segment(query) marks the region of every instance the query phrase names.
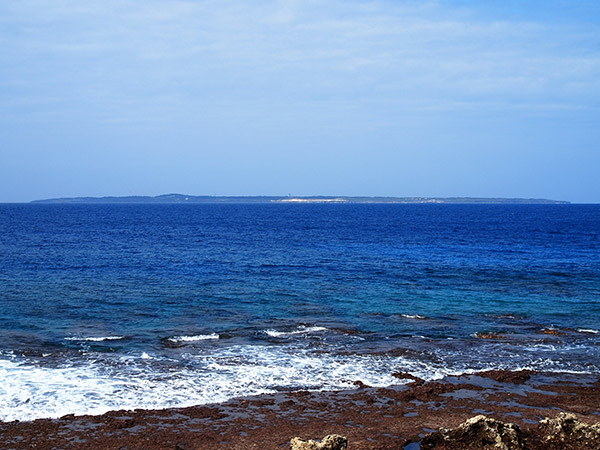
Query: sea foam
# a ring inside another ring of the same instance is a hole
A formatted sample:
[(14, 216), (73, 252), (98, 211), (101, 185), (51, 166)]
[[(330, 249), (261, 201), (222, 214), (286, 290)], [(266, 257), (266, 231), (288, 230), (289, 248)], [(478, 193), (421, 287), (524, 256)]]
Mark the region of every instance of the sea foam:
[(55, 418), (67, 414), (101, 414), (111, 410), (121, 409), (183, 407), (225, 401), (235, 397), (275, 392), (284, 389), (332, 390), (354, 388), (353, 381), (360, 380), (371, 386), (386, 386), (405, 383), (390, 375), (397, 368), (422, 375), (427, 369), (419, 364), (411, 363), (399, 358), (378, 358), (362, 356), (344, 356), (320, 355), (262, 346), (234, 346), (217, 353), (185, 355), (193, 365), (172, 367), (157, 355), (145, 353), (123, 359), (92, 360), (75, 366), (47, 367), (31, 362), (20, 362), (16, 359), (0, 359), (0, 377), (2, 384), (0, 391), (0, 420), (4, 421)]
[(218, 339), (221, 337), (216, 333), (212, 333), (207, 335), (175, 336), (168, 339), (169, 341), (174, 342), (194, 342), (198, 341)]
[[(423, 343), (430, 350), (405, 355), (378, 353), (348, 353), (342, 345), (338, 351), (317, 351), (310, 345), (300, 346), (297, 340), (276, 345), (188, 346), (175, 360), (159, 349), (132, 352), (125, 355), (82, 352), (58, 365), (56, 358), (42, 358), (36, 361), (8, 352), (0, 355), (0, 421), (29, 420), (46, 417), (59, 417), (66, 414), (101, 414), (109, 410), (142, 408), (153, 409), (188, 406), (222, 402), (232, 398), (288, 390), (323, 390), (352, 389), (356, 380), (375, 387), (383, 387), (408, 382), (394, 377), (394, 372), (405, 372), (426, 380), (438, 379), (448, 375), (494, 369), (514, 370), (523, 367), (538, 371), (593, 373), (599, 368), (577, 357), (582, 351), (581, 344), (567, 343), (544, 343), (509, 346), (502, 343), (484, 341), (466, 348), (459, 341), (444, 341), (443, 348), (439, 342), (433, 347)], [(314, 333), (325, 331), (320, 327), (314, 327)], [(590, 358), (595, 361), (598, 355), (592, 354)]]
[(318, 326), (307, 327), (305, 326), (299, 326), (296, 330), (290, 331), (281, 331), (270, 329), (264, 330), (264, 333), (271, 337), (277, 337), (275, 338), (304, 334), (308, 334), (318, 332), (323, 332), (328, 330), (327, 328)]
[(100, 342), (104, 341), (121, 340), (125, 338), (124, 336), (106, 336), (104, 337), (67, 337), (63, 338), (66, 340), (73, 341), (81, 341)]
[(592, 334), (599, 334), (600, 332), (599, 330), (593, 329), (585, 329), (581, 328), (576, 330), (581, 333)]

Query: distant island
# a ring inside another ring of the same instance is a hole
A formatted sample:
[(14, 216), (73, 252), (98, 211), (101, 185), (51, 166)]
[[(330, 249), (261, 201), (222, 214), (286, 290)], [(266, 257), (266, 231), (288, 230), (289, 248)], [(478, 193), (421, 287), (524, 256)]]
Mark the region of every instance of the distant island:
[(379, 197), (357, 196), (198, 196), (179, 194), (166, 194), (157, 196), (120, 196), (59, 198), (36, 200), (30, 203), (59, 204), (202, 204), (255, 204), (278, 203), (309, 203), (338, 204), (342, 203), (365, 204), (567, 204), (571, 202), (545, 199), (501, 198), (453, 197)]

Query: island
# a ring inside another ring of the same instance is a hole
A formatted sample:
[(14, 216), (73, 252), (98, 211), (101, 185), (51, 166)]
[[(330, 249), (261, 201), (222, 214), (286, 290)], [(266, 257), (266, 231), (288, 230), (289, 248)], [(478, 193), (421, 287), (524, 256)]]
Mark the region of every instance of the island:
[(567, 204), (571, 202), (546, 199), (520, 198), (491, 198), (469, 197), (393, 197), (379, 196), (375, 197), (367, 196), (229, 196), (188, 195), (172, 193), (155, 196), (117, 196), (56, 198), (37, 200), (30, 203), (57, 204), (187, 204), (260, 204), (277, 203), (304, 204), (308, 203), (317, 204), (339, 204), (343, 203), (362, 204)]

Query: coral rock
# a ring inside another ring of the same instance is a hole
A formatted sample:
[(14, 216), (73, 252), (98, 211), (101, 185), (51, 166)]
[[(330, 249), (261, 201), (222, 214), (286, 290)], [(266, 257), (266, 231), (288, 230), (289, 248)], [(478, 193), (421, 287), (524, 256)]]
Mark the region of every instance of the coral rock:
[(291, 450), (346, 450), (348, 445), (347, 438), (339, 435), (334, 434), (324, 437), (319, 443), (312, 440), (304, 441), (297, 437), (291, 440)]
[(547, 418), (540, 421), (539, 427), (541, 432), (546, 436), (544, 438), (549, 447), (564, 448), (574, 448), (590, 450), (600, 450), (600, 424), (590, 425), (583, 422), (579, 421), (576, 415), (571, 413), (561, 413), (554, 419)]
[(523, 449), (523, 438), (522, 433), (516, 424), (506, 424), (500, 421), (480, 415), (478, 415), (466, 421), (454, 429), (440, 429), (440, 431), (425, 436), (421, 444), (421, 449), (450, 449), (473, 450), (519, 450)]

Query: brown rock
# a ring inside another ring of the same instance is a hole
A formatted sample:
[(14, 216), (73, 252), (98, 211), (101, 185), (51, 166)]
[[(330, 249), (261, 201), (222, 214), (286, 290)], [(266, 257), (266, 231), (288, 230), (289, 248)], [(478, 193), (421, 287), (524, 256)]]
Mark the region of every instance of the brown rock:
[(475, 335), (477, 338), (484, 339), (501, 340), (506, 339), (506, 336), (500, 334), (490, 333), (476, 333)]
[(493, 379), (499, 382), (510, 382), (515, 384), (519, 384), (523, 383), (531, 378), (536, 372), (531, 370), (525, 370), (514, 371), (500, 370), (492, 370), (481, 372), (474, 373), (476, 375)]
[(575, 414), (562, 412), (554, 419), (547, 418), (540, 421), (539, 428), (545, 442), (549, 448), (568, 448), (592, 450), (600, 450), (600, 423), (592, 425), (579, 421)]
[(399, 379), (406, 379), (413, 380), (413, 382), (418, 384), (421, 385), (425, 383), (425, 380), (422, 379), (411, 374), (404, 372), (394, 372), (396, 373), (392, 373), (392, 376)]
[(478, 415), (466, 421), (454, 429), (441, 429), (424, 437), (420, 449), (425, 450), (433, 449), (440, 450), (450, 449), (473, 450), (520, 450), (524, 449), (522, 432), (515, 424), (506, 424), (500, 421), (480, 415)]
[(320, 443), (312, 440), (304, 441), (297, 437), (293, 438), (291, 441), (291, 450), (346, 450), (348, 445), (347, 438), (336, 434), (325, 436)]

